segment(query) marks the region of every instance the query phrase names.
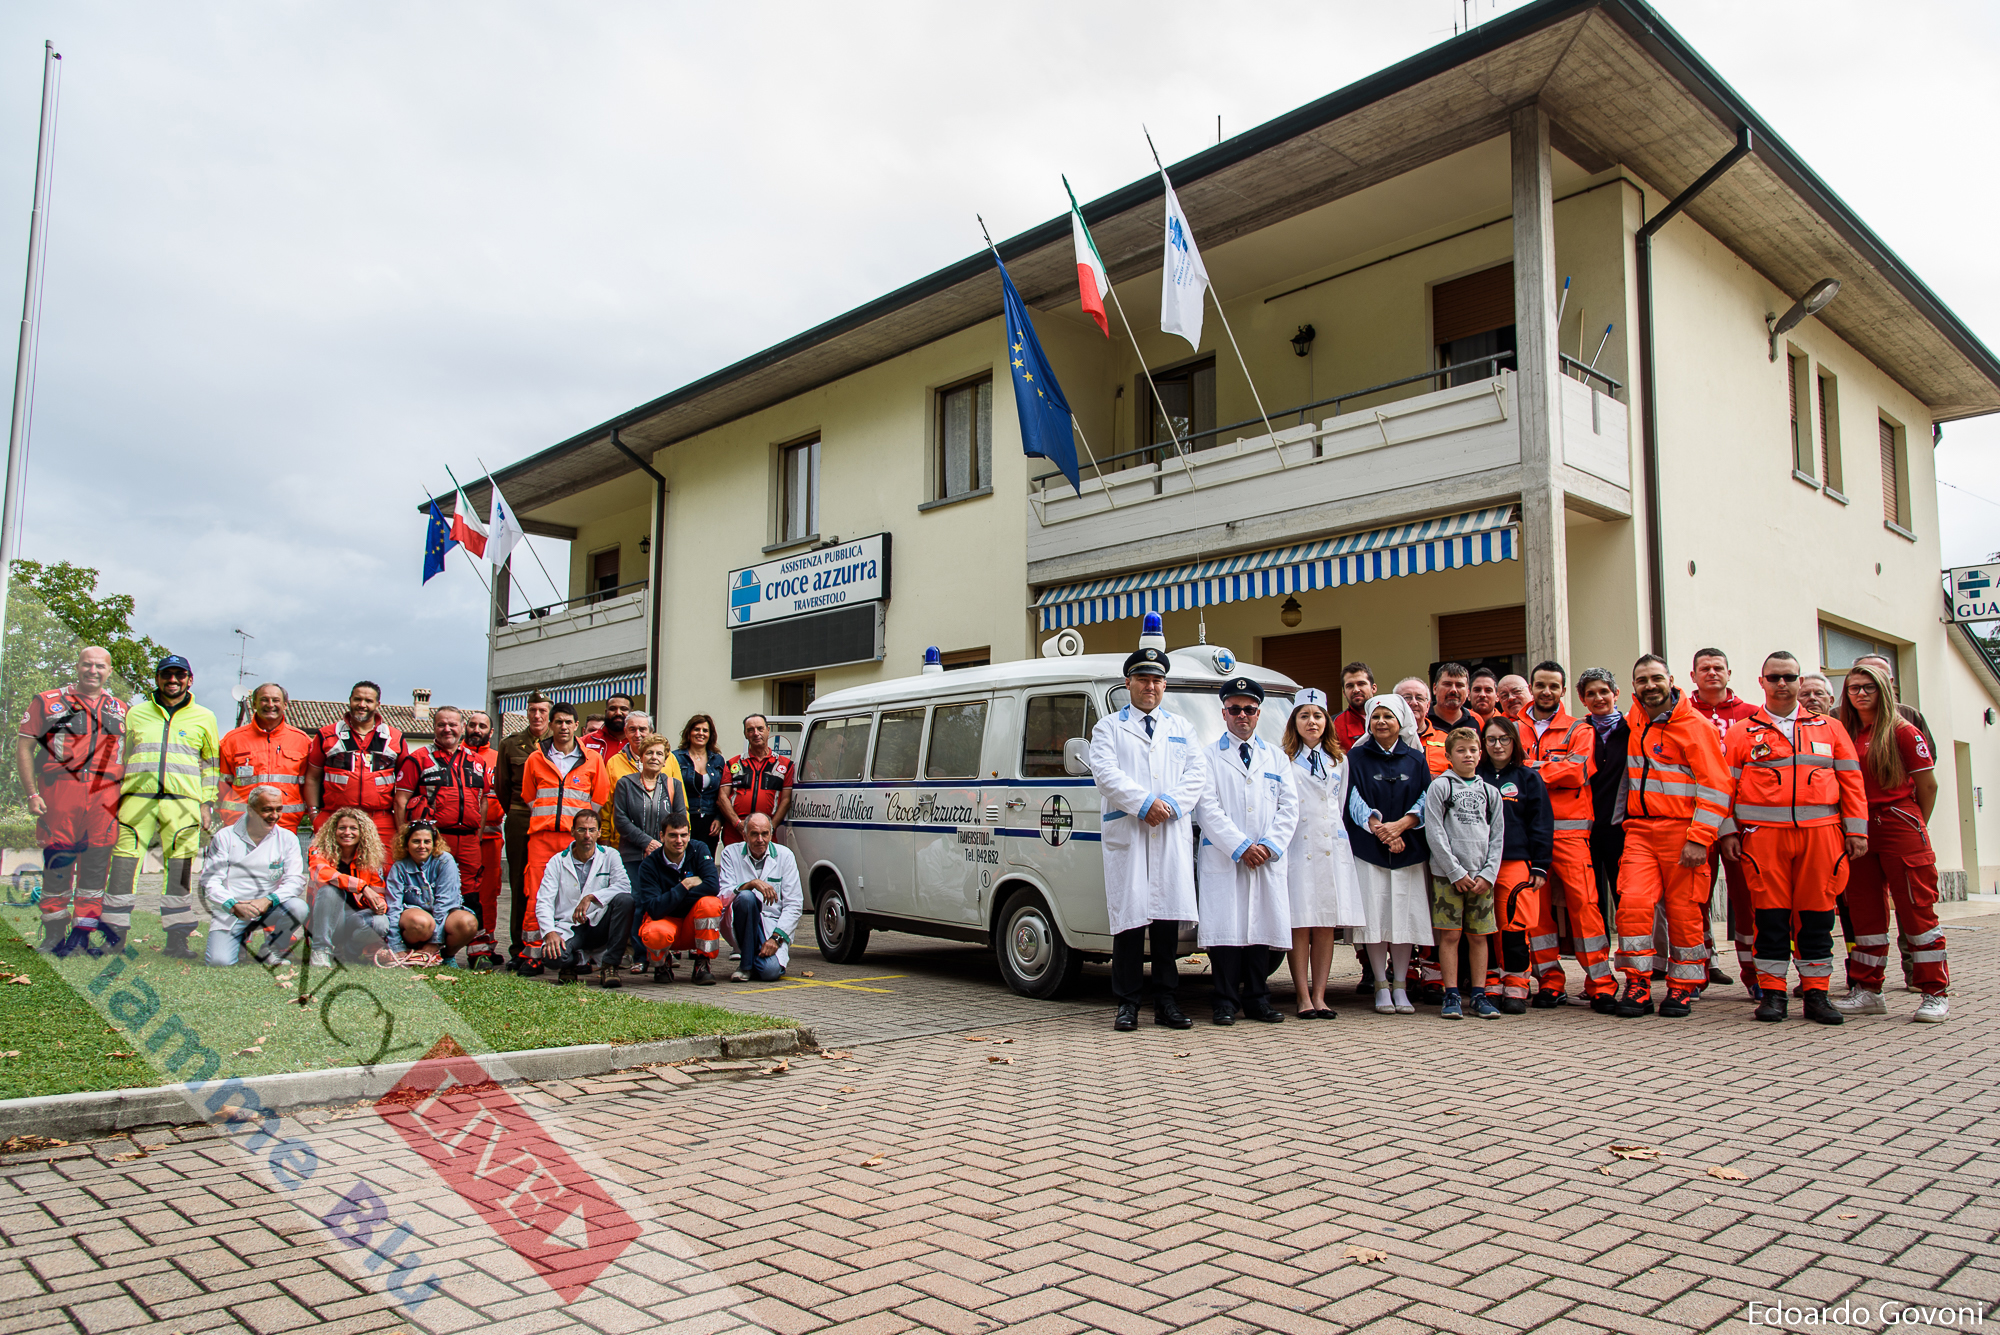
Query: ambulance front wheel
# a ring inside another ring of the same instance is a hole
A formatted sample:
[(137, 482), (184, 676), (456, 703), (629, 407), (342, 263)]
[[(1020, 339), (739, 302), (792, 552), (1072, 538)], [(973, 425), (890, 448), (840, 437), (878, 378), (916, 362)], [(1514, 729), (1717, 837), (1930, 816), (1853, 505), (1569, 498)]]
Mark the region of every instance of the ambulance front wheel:
[(839, 964), (857, 962), (867, 946), (869, 928), (855, 917), (838, 882), (830, 880), (821, 888), (816, 902), (815, 925), (819, 951), (827, 962)]
[(994, 937), (994, 949), (1001, 973), (1012, 991), (1038, 1000), (1060, 996), (1075, 984), (1084, 960), (1063, 939), (1044, 900), (1037, 891), (1025, 887), (1016, 891), (1003, 905)]

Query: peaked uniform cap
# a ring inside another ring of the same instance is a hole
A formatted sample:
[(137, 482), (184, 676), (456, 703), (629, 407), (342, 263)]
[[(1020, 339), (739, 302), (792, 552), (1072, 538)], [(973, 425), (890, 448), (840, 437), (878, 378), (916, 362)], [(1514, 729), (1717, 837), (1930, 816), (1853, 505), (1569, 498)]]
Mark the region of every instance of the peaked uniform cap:
[(1133, 652), (1124, 662), (1123, 675), (1127, 677), (1138, 676), (1158, 676), (1163, 678), (1168, 675), (1168, 660), (1166, 654), (1157, 648), (1148, 647)]
[(1238, 696), (1249, 697), (1261, 703), (1265, 698), (1265, 690), (1259, 683), (1246, 677), (1237, 677), (1226, 681), (1219, 689), (1219, 696), (1224, 700)]

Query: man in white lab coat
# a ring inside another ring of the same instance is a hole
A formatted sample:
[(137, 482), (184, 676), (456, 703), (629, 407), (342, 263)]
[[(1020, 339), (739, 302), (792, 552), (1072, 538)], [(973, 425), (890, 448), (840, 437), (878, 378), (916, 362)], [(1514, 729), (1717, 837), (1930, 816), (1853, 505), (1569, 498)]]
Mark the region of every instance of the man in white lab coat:
[(1163, 648), (1145, 647), (1130, 655), (1123, 666), (1130, 703), (1094, 726), (1089, 753), (1091, 771), (1101, 799), (1102, 844), (1109, 924), (1113, 937), (1113, 989), (1119, 1003), (1115, 1029), (1134, 1031), (1145, 990), (1144, 962), (1150, 939), (1155, 1022), (1170, 1028), (1187, 1029), (1192, 1023), (1179, 1008), (1176, 959), (1181, 924), (1197, 918), (1191, 819), (1207, 780), (1197, 733), (1189, 720), (1162, 707), (1169, 661)]
[(1267, 977), (1271, 970), (1271, 951), (1287, 949), (1291, 940), (1290, 902), (1287, 872), (1280, 863), (1297, 824), (1298, 804), (1289, 757), (1255, 734), (1265, 692), (1259, 683), (1241, 676), (1220, 687), (1226, 727), (1218, 741), (1204, 752), (1209, 781), (1196, 807), (1200, 830), (1199, 945), (1209, 953), (1213, 974), (1215, 1024), (1232, 1025), (1238, 1012), (1265, 1023), (1282, 1023), (1283, 1015), (1270, 1004)]

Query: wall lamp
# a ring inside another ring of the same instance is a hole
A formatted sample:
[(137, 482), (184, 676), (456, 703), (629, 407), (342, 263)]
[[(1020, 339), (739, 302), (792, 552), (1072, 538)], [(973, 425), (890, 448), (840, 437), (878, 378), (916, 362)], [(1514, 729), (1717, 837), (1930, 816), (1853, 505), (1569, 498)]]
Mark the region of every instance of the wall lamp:
[(1818, 313), (1840, 293), (1841, 285), (1838, 279), (1824, 278), (1815, 284), (1781, 316), (1767, 315), (1766, 319), (1769, 332), (1769, 361), (1776, 362), (1776, 339), (1798, 325), (1807, 317)]
[(649, 555), (651, 550), (651, 545), (650, 534), (642, 535), (638, 543), (638, 547), (641, 554)]
[(1302, 358), (1308, 356), (1312, 344), (1316, 337), (1316, 329), (1310, 324), (1303, 324), (1298, 327), (1296, 333), (1290, 340), (1296, 355)]
[(1288, 596), (1280, 610), (1280, 619), (1283, 625), (1289, 628), (1298, 626), (1302, 619), (1302, 607), (1295, 597)]

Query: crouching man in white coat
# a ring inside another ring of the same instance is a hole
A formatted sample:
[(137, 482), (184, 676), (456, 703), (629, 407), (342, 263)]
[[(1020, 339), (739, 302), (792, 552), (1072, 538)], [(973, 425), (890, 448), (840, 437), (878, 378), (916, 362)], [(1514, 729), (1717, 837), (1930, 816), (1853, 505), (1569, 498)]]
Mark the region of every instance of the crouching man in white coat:
[(1119, 1003), (1115, 1029), (1134, 1031), (1144, 993), (1145, 955), (1150, 935), (1155, 1023), (1182, 1030), (1193, 1023), (1179, 1009), (1177, 959), (1180, 924), (1197, 919), (1191, 819), (1207, 780), (1197, 733), (1187, 719), (1162, 708), (1168, 662), (1164, 650), (1147, 646), (1132, 654), (1123, 665), (1130, 704), (1094, 725), (1089, 753), (1091, 772), (1102, 803), (1102, 844), (1109, 924), (1113, 937), (1112, 986)]
[(1205, 754), (1209, 780), (1196, 811), (1201, 828), (1199, 910), (1199, 945), (1209, 953), (1213, 971), (1215, 1024), (1232, 1026), (1239, 1011), (1260, 1022), (1280, 1023), (1284, 1016), (1270, 1004), (1267, 977), (1271, 970), (1271, 951), (1287, 949), (1291, 940), (1289, 883), (1281, 858), (1291, 842), (1299, 811), (1289, 758), (1254, 734), (1264, 696), (1263, 687), (1249, 678), (1235, 678), (1220, 687), (1227, 730)]

